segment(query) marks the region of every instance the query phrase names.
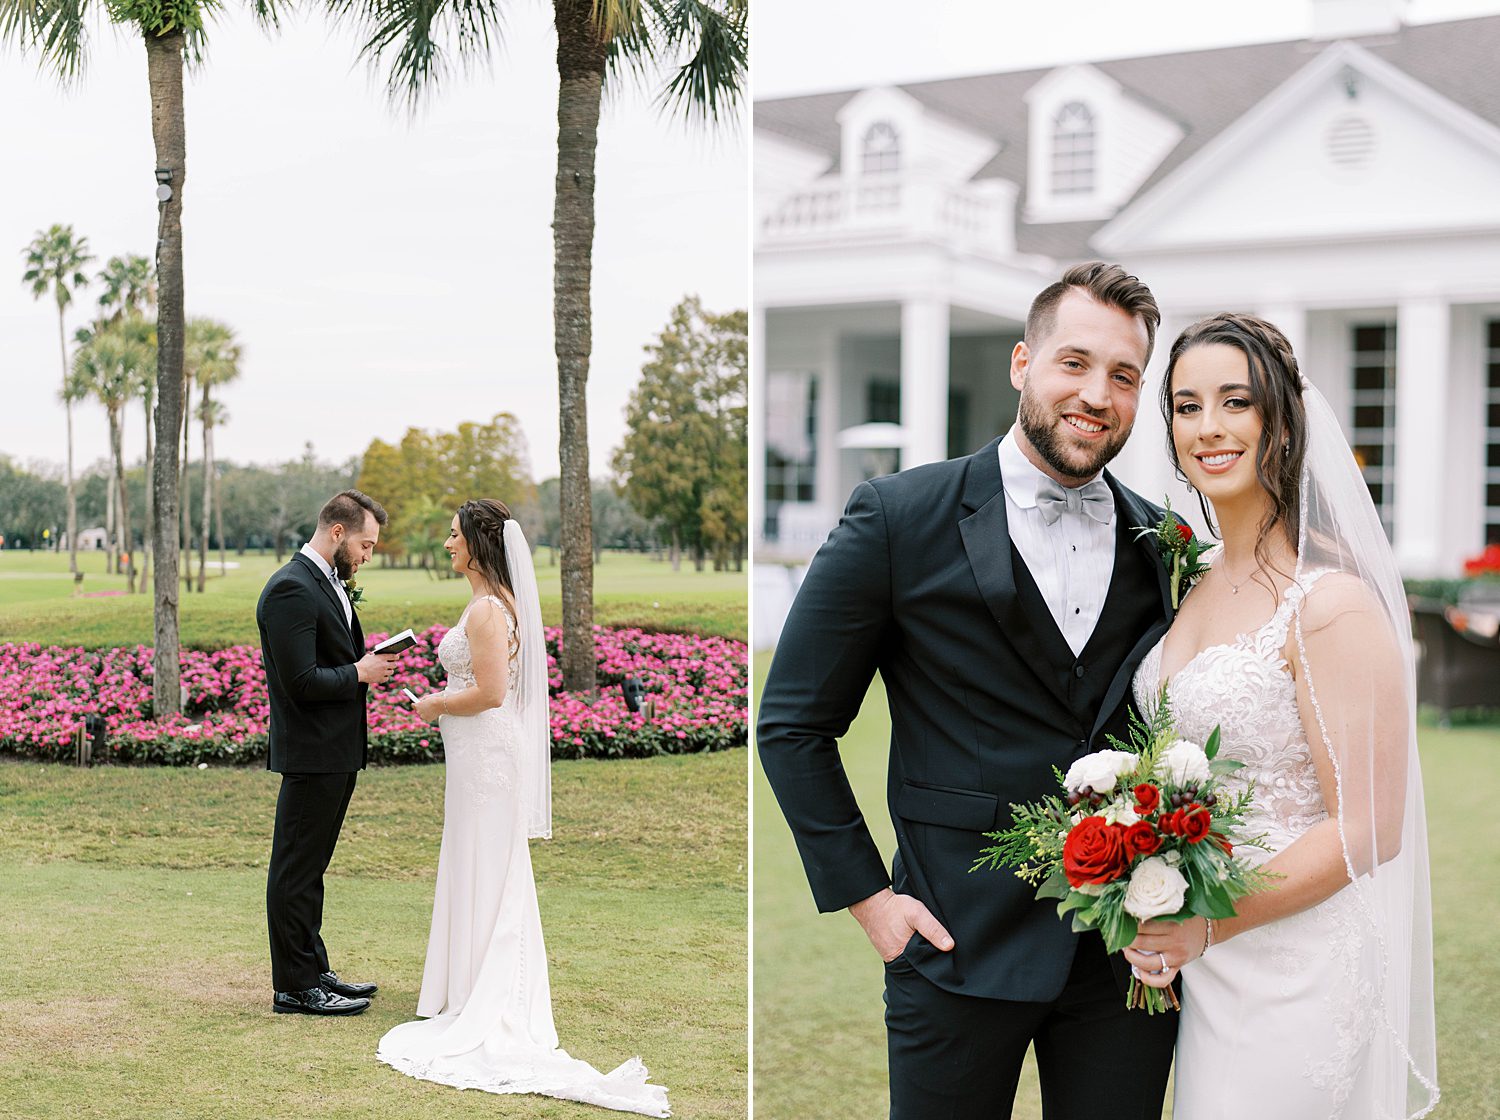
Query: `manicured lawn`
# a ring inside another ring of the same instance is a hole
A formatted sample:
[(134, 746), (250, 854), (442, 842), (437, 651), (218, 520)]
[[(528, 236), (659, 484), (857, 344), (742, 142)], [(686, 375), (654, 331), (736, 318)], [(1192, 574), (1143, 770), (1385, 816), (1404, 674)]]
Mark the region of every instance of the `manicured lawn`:
[[(887, 1102), (881, 965), (857, 924), (845, 914), (817, 915), (790, 834), (758, 765), (754, 782), (754, 1073), (756, 1120), (865, 1120), (885, 1114)], [(1500, 796), (1500, 722), (1441, 729), (1424, 725), (1421, 741), (1432, 867), (1440, 1077), (1444, 1096), (1434, 1120), (1491, 1120), (1500, 1115), (1500, 959), (1495, 952), (1500, 921), (1500, 817), (1493, 809)], [(884, 693), (877, 682), (844, 743), (843, 760), (877, 842), (888, 857), (895, 847), (884, 799), (889, 729)], [(1035, 1078), (1029, 1062), (1013, 1115), (1019, 1120), (1036, 1120), (1041, 1113)], [(769, 654), (756, 654), (754, 678), (758, 689), (769, 665)]]
[[(383, 985), (372, 1010), (354, 1019), (329, 1021), (272, 1014), (264, 916), (264, 864), (269, 848), (277, 778), (256, 769), (75, 768), (0, 762), (0, 936), (6, 944), (0, 984), (0, 1117), (339, 1118), (516, 1116), (598, 1120), (599, 1109), (536, 1097), (493, 1097), (412, 1080), (374, 1061), (374, 1044), (386, 1029), (413, 1016), (426, 942), (442, 810), (443, 767), (388, 768), (362, 773), (329, 878), (324, 931), (337, 969)], [(746, 1116), (746, 946), (745, 753), (734, 752), (636, 761), (556, 763), (554, 769), (555, 841), (533, 843), (558, 1031), (569, 1052), (605, 1068), (640, 1053), (681, 1117)]]
[[(80, 553), (84, 595), (76, 598), (65, 554), (0, 550), (0, 640), (94, 647), (152, 642), (152, 595), (127, 595), (125, 577), (106, 575), (103, 553)], [(747, 573), (694, 571), (690, 562), (674, 573), (668, 563), (637, 554), (607, 553), (595, 569), (596, 623), (708, 634), (743, 639), (746, 634)], [(258, 640), (253, 610), (264, 583), (278, 565), (274, 554), (228, 554), (229, 569), (220, 576), (215, 553), (211, 557), (205, 593), (179, 594), (183, 645), (209, 649)], [(367, 633), (453, 623), (468, 595), (467, 584), (417, 569), (381, 568), (378, 562), (362, 568), (357, 578), (367, 595), (360, 616)], [(550, 564), (547, 549), (535, 554), (545, 623), (561, 624), (560, 569)]]

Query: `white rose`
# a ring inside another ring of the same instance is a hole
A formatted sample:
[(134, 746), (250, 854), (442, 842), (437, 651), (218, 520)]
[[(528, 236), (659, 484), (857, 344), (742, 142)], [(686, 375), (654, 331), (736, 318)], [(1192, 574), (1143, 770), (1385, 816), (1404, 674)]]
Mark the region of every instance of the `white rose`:
[(1201, 747), (1186, 740), (1179, 739), (1173, 742), (1158, 758), (1158, 765), (1169, 781), (1179, 786), (1208, 781), (1210, 775), (1209, 762)]
[(1139, 863), (1131, 873), (1123, 905), (1126, 911), (1140, 921), (1146, 921), (1159, 916), (1175, 914), (1182, 908), (1188, 883), (1181, 872), (1161, 858), (1151, 857)]
[(1107, 823), (1117, 824), (1128, 827), (1138, 822), (1141, 818), (1135, 811), (1133, 801), (1116, 800), (1104, 809), (1101, 815)]
[(1068, 770), (1064, 783), (1068, 791), (1076, 793), (1087, 787), (1098, 793), (1106, 793), (1113, 789), (1120, 776), (1134, 769), (1140, 759), (1134, 753), (1112, 750), (1105, 750), (1084, 756), (1073, 763)]

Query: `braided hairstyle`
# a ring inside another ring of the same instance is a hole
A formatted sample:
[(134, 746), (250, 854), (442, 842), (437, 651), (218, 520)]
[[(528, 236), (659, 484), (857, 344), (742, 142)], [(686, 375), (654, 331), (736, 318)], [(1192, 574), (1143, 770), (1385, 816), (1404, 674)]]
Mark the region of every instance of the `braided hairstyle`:
[(479, 573), (485, 582), (505, 601), (513, 618), (518, 618), (515, 601), (508, 570), (503, 534), (505, 522), (511, 519), (511, 514), (505, 504), (495, 499), (484, 498), (466, 501), (457, 512), (459, 528), (469, 552), (468, 569)]
[[(1173, 439), (1173, 375), (1180, 357), (1195, 346), (1226, 345), (1242, 351), (1248, 363), (1251, 403), (1263, 423), (1255, 461), (1257, 480), (1270, 498), (1270, 509), (1260, 527), (1254, 555), (1260, 567), (1276, 570), (1271, 560), (1271, 544), (1279, 536), (1296, 549), (1298, 538), (1301, 472), (1306, 451), (1307, 425), (1299, 366), (1288, 339), (1276, 326), (1255, 316), (1223, 312), (1187, 327), (1172, 344), (1159, 398), (1166, 425), (1168, 454), (1180, 480), (1186, 481)], [(1213, 534), (1218, 535), (1206, 498), (1199, 493), (1200, 506)]]

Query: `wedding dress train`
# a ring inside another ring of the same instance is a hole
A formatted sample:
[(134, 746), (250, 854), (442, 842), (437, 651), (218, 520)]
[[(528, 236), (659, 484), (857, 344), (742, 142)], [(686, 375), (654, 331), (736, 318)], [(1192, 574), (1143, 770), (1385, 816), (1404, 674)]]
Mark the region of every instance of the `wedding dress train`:
[[(440, 723), (446, 759), (445, 813), (431, 930), (417, 1013), (428, 1018), (396, 1026), (380, 1040), (376, 1057), (405, 1074), (453, 1086), (499, 1093), (535, 1093), (656, 1117), (669, 1116), (666, 1088), (645, 1083), (649, 1072), (636, 1057), (606, 1075), (559, 1048), (551, 1010), (548, 971), (525, 821), (518, 793), (516, 689), (517, 659), (509, 661), (509, 690), (503, 706), (471, 716), (442, 716)], [(475, 685), (466, 626), (466, 611), (437, 647), (450, 694)], [(494, 598), (514, 633), (515, 621), (502, 601)]]

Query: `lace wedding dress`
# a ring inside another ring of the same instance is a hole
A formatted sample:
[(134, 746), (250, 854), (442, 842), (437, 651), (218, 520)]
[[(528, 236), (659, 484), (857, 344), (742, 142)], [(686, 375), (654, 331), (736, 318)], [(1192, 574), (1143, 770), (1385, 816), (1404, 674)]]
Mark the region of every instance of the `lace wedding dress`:
[[(1173, 1120), (1335, 1120), (1367, 1120), (1386, 1111), (1375, 1107), (1377, 1091), (1367, 1057), (1378, 1028), (1375, 985), (1379, 967), (1378, 950), (1363, 934), (1355, 892), (1346, 888), (1314, 907), (1235, 936), (1182, 968), (1184, 997), (1176, 1054)], [(1310, 572), (1290, 587), (1267, 623), (1233, 642), (1203, 648), (1167, 682), (1169, 701), (1180, 736), (1201, 743), (1220, 725), (1222, 755), (1246, 764), (1224, 780), (1232, 794), (1253, 781), (1255, 793), (1244, 834), (1263, 834), (1271, 852), (1241, 846), (1236, 852), (1261, 864), (1328, 816), (1297, 704), (1296, 687), (1283, 653), (1295, 610), (1324, 572)], [(1143, 660), (1134, 679), (1134, 698), (1143, 715), (1154, 710), (1159, 696), (1163, 638)]]
[[(517, 651), (514, 618), (501, 599), (493, 599), (506, 617), (511, 638), (507, 698), (501, 707), (470, 716), (443, 716), (440, 722), (446, 760), (445, 812), (432, 923), (417, 1014), (428, 1018), (396, 1026), (379, 1041), (377, 1057), (405, 1074), (449, 1085), (498, 1093), (535, 1093), (656, 1117), (669, 1116), (666, 1088), (646, 1083), (647, 1070), (637, 1057), (605, 1075), (559, 1048), (551, 1010), (548, 971), (524, 817), (518, 797)], [(468, 609), (437, 647), (450, 695), (475, 685), (466, 625)]]

